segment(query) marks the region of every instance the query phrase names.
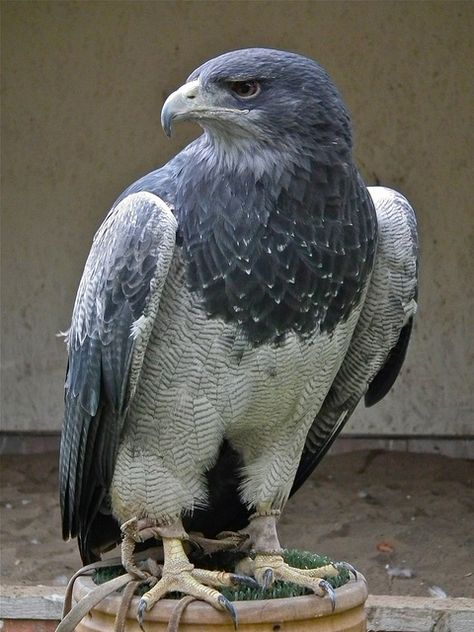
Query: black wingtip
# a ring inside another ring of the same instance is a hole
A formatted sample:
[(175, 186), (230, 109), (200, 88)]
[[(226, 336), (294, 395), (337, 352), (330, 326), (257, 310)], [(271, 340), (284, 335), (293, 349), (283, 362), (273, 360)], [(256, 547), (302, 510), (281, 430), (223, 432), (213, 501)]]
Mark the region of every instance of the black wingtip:
[(388, 355), (384, 365), (373, 379), (364, 397), (364, 402), (366, 407), (370, 407), (381, 401), (393, 386), (404, 362), (406, 355), (410, 339), (413, 323), (413, 318), (410, 318), (406, 325), (402, 328), (397, 342)]

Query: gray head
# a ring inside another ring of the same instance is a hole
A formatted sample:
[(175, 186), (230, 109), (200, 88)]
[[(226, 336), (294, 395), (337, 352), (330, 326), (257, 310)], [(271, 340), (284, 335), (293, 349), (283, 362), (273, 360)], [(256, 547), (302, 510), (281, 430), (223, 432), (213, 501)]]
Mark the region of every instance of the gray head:
[(305, 146), (314, 144), (351, 146), (351, 131), (349, 117), (338, 91), (323, 68), (313, 60), (290, 52), (261, 48), (252, 48), (229, 52), (207, 62), (195, 70), (189, 77), (186, 83), (168, 98), (162, 110), (162, 123), (165, 131), (169, 136), (173, 120), (194, 119), (215, 139), (233, 140), (247, 138), (271, 145), (285, 143), (300, 148), (303, 141)]

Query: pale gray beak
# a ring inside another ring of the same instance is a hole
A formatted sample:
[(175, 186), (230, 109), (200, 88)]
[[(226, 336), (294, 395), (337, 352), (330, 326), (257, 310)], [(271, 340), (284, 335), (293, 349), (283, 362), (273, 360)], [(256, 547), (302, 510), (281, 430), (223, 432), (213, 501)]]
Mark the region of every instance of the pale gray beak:
[(170, 137), (173, 120), (177, 118), (184, 118), (189, 115), (194, 111), (203, 109), (199, 79), (185, 84), (169, 96), (164, 103), (161, 114), (161, 124), (167, 136)]

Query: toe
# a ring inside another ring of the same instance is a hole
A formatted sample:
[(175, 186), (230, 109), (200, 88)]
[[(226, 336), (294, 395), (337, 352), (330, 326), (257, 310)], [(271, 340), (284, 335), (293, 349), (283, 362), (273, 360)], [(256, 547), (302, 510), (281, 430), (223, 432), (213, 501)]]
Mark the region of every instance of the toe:
[(258, 584), (253, 578), (239, 573), (239, 574), (221, 571), (213, 571), (204, 569), (194, 568), (191, 573), (192, 577), (208, 586), (221, 587), (227, 587), (243, 585), (253, 588), (257, 588)]
[(312, 569), (301, 569), (290, 566), (284, 561), (282, 556), (259, 554), (255, 557), (254, 568), (254, 573), (256, 578), (261, 586), (266, 589), (270, 587), (275, 580), (287, 582), (310, 589), (316, 594), (322, 596), (327, 595), (331, 602), (333, 611), (335, 607), (335, 592), (331, 585), (325, 578), (336, 576), (339, 572), (337, 567), (332, 564), (323, 567)]
[(297, 569), (299, 573), (304, 576), (315, 578), (321, 578), (334, 577), (339, 574), (339, 570), (337, 566), (332, 564), (310, 569)]

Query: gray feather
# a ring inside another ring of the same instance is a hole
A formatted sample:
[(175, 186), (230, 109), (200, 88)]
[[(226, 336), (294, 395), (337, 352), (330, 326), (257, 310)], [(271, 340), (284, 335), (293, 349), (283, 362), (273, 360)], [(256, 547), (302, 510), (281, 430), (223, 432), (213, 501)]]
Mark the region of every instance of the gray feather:
[(368, 187), (377, 213), (379, 237), (374, 267), (361, 314), (353, 335), (348, 351), (325, 400), (308, 433), (304, 450), (295, 483), (296, 488), (300, 485), (324, 455), (387, 360), (391, 351), (395, 348), (403, 329), (416, 312), (418, 246), (415, 214), (409, 203), (400, 193), (384, 187)]
[(80, 283), (67, 340), (69, 361), (66, 383), (66, 402), (60, 456), (60, 485), (64, 536), (75, 536), (79, 522), (90, 519), (90, 512), (99, 508), (89, 506), (97, 486), (104, 488), (96, 494), (96, 500), (104, 497), (110, 483), (125, 409), (137, 382), (150, 330), (150, 323), (154, 321), (174, 249), (177, 223), (169, 208), (154, 194), (139, 193), (128, 196), (114, 207), (97, 233)]

